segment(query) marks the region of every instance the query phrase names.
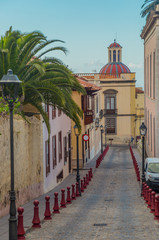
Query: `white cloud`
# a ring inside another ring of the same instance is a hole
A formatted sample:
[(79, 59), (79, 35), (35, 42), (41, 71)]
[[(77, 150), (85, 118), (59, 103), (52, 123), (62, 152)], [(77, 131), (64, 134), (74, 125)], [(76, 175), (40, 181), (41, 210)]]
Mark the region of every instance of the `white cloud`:
[(128, 66), (131, 70), (131, 68), (134, 69), (142, 69), (143, 68), (143, 64), (141, 63), (136, 64), (138, 63), (129, 63)]

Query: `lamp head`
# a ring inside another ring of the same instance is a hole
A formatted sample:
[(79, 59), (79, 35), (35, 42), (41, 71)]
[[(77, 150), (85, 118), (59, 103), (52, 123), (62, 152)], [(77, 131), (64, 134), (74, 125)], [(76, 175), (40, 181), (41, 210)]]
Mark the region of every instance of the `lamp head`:
[(18, 97), (18, 91), (19, 87), (22, 82), (18, 79), (17, 75), (14, 75), (12, 70), (10, 68), (7, 73), (7, 75), (3, 75), (2, 79), (0, 80), (0, 84), (2, 88), (3, 99), (4, 98), (8, 103), (8, 101), (12, 101), (15, 102)]
[(103, 130), (103, 125), (101, 125), (100, 128), (100, 130)]
[(144, 123), (143, 121), (142, 123), (139, 129), (140, 129), (140, 135), (144, 137), (145, 137), (147, 132), (147, 128), (145, 124)]
[(74, 125), (73, 129), (74, 127), (74, 130), (75, 136), (79, 136), (80, 135), (79, 130), (77, 126), (78, 125)]

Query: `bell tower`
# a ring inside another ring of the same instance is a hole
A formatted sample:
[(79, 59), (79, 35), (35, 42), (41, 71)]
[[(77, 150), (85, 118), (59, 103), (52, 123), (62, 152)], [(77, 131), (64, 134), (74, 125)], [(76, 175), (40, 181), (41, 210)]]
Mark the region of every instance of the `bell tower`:
[(114, 39), (114, 43), (111, 44), (108, 48), (108, 61), (109, 63), (116, 62), (122, 62), (122, 48), (117, 42), (116, 44), (116, 39)]

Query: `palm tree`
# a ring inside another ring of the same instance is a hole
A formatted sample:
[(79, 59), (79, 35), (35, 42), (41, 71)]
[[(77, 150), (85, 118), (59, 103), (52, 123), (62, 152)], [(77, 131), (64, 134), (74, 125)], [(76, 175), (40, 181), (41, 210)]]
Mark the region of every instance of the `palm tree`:
[[(42, 116), (44, 120), (49, 132), (50, 128), (47, 115), (44, 110), (42, 105), (43, 103), (55, 106), (60, 109), (75, 122), (80, 130), (80, 121), (79, 117), (82, 117), (82, 112), (78, 105), (73, 101), (72, 96), (72, 90), (76, 90), (81, 93), (85, 94), (85, 90), (79, 83), (75, 77), (69, 69), (58, 59), (54, 57), (46, 57), (42, 59), (48, 52), (54, 52), (55, 50), (64, 52), (66, 55), (67, 51), (64, 47), (59, 46), (48, 48), (49, 44), (53, 44), (58, 42), (63, 43), (63, 41), (57, 40), (49, 40), (41, 33), (37, 31), (32, 32), (27, 34), (25, 33), (23, 34), (18, 31), (12, 31), (11, 27), (0, 40), (0, 80), (3, 75), (7, 73), (8, 69), (12, 69), (14, 74), (16, 74), (22, 82), (22, 87), (19, 91), (19, 99), (21, 99), (22, 105), (30, 104), (38, 110)], [(25, 113), (22, 109), (21, 114), (25, 118)]]
[(144, 3), (141, 8), (142, 8), (141, 15), (143, 17), (147, 15), (149, 15), (150, 12), (155, 10), (156, 5), (159, 4), (159, 0), (145, 0)]

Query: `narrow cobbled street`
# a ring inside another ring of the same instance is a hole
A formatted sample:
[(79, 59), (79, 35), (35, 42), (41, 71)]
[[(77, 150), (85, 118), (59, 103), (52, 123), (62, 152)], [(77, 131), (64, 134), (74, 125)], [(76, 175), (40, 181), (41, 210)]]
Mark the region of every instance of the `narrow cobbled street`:
[(147, 207), (144, 201), (140, 196), (140, 185), (137, 181), (131, 157), (130, 152), (128, 147), (110, 147), (108, 152), (98, 169), (94, 173), (94, 177), (81, 197), (79, 197), (64, 209), (62, 209), (60, 214), (53, 215), (52, 220), (43, 222), (41, 228), (32, 230), (27, 233), (26, 239), (29, 240), (74, 240), (78, 239), (99, 240), (103, 239), (108, 240), (127, 240), (125, 239), (135, 240), (148, 239), (155, 240), (159, 239), (159, 228), (158, 230), (159, 221), (154, 220), (154, 216)]

